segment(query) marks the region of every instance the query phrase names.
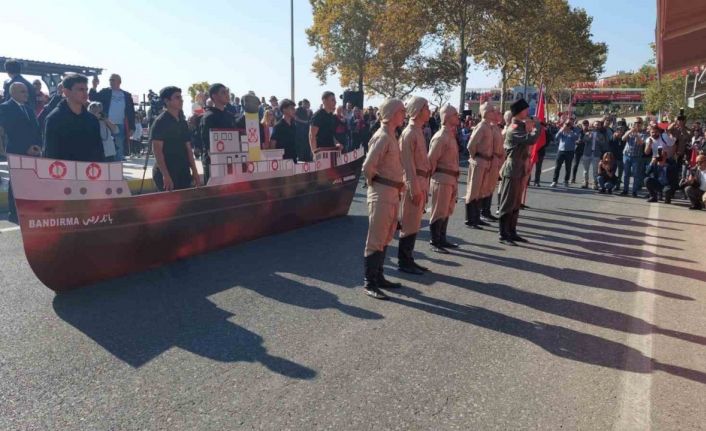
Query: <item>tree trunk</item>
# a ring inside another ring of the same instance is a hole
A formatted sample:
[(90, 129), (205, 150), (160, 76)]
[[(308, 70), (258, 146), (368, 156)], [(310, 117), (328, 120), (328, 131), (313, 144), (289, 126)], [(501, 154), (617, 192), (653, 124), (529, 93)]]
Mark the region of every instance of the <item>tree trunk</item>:
[(507, 65), (504, 64), (501, 70), (501, 86), (500, 107), (500, 111), (503, 115), (505, 111), (506, 100), (505, 99), (506, 95), (507, 83)]
[(465, 25), (462, 25), (461, 28), (460, 38), (459, 53), (460, 77), (460, 89), (459, 112), (460, 113), (464, 112), (466, 85), (467, 87), (467, 75), (468, 63), (467, 59), (468, 55), (467, 52), (467, 48), (465, 44)]

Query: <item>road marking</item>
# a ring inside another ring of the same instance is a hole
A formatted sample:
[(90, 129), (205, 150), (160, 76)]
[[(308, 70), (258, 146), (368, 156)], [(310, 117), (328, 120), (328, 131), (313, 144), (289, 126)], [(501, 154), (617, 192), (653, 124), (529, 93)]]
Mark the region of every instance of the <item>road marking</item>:
[[(619, 395), (619, 404), (618, 419), (614, 426), (614, 430), (632, 430), (647, 431), (651, 429), (651, 399), (653, 338), (652, 334), (640, 335), (638, 328), (629, 328), (628, 333), (633, 334), (627, 337), (627, 345), (640, 351), (646, 358), (637, 358), (630, 354), (625, 369), (636, 369), (643, 372), (623, 371), (621, 378), (621, 391)], [(647, 289), (654, 289), (656, 282), (656, 273), (654, 265), (658, 259), (657, 244), (650, 244), (646, 243), (643, 247), (643, 252), (637, 280), (637, 284)], [(647, 292), (637, 292), (631, 315), (635, 318), (634, 325), (638, 325), (638, 321), (654, 322), (655, 294)], [(645, 234), (656, 237), (659, 232), (659, 205), (650, 205), (648, 217), (656, 222), (656, 226), (651, 224), (647, 228)], [(656, 256), (649, 259), (644, 257), (649, 255)]]
[(0, 229), (0, 234), (14, 231), (20, 230), (20, 228), (19, 226), (15, 226), (15, 227), (4, 228)]
[(542, 174), (543, 173), (549, 172), (554, 170), (555, 168), (553, 165), (552, 167), (542, 170)]

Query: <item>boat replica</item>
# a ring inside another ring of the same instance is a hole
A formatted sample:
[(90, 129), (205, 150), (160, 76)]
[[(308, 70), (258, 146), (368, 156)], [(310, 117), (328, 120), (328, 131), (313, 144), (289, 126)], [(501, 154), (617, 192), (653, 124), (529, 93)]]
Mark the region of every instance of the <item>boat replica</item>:
[(360, 175), (363, 158), (363, 149), (345, 153), (334, 151), (318, 151), (312, 162), (295, 162), (282, 159), (283, 150), (261, 150), (257, 113), (245, 113), (245, 129), (211, 131), (211, 177), (206, 186), (176, 191), (133, 195), (123, 175), (122, 163), (91, 163), (8, 155), (9, 167), (26, 257), (36, 276), (53, 291), (61, 292), (99, 281), (163, 265), (168, 262), (265, 236), (301, 227), (348, 213)]

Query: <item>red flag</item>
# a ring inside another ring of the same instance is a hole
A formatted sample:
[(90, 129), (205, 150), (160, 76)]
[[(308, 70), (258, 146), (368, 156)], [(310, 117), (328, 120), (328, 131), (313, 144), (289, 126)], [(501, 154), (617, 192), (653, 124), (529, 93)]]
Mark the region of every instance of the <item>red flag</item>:
[[(544, 127), (540, 127), (538, 132), (539, 136), (535, 144), (532, 148), (531, 158), (530, 160), (532, 165), (536, 164), (539, 158), (539, 152), (546, 144), (546, 133)], [(543, 86), (544, 85), (540, 86), (540, 91), (538, 99), (538, 103), (536, 111), (536, 118), (540, 120), (541, 122), (545, 122), (545, 103), (543, 91)]]

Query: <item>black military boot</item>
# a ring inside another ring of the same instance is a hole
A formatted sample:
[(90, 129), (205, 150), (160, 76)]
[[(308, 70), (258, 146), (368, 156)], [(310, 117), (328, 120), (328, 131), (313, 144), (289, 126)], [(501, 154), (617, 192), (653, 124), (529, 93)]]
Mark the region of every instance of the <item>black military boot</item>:
[(529, 241), (521, 237), (517, 233), (517, 227), (519, 216), (519, 210), (517, 210), (512, 213), (510, 221), (510, 238), (515, 242), (519, 242), (528, 243)]
[(379, 257), (377, 278), (377, 286), (380, 288), (390, 289), (395, 288), (399, 288), (403, 286), (399, 283), (391, 282), (385, 279), (383, 273), (384, 262), (386, 255), (386, 251), (387, 247), (385, 247), (383, 252), (381, 252), (381, 256)]
[(459, 244), (454, 243), (450, 243), (447, 238), (447, 227), (449, 222), (449, 218), (445, 218), (447, 219), (443, 219), (443, 224), (442, 222), (440, 236), (442, 246), (446, 248), (459, 248)]
[(412, 264), (419, 269), (424, 272), (426, 272), (430, 271), (429, 268), (420, 265), (415, 261), (413, 252), (416, 242), (417, 235), (416, 233), (413, 235), (411, 235), (410, 244), (410, 255), (412, 259)]
[(482, 205), (483, 199), (479, 199), (475, 201), (475, 205), (474, 209), (475, 213), (475, 219), (476, 223), (480, 226), (490, 226), (490, 224), (482, 220), (481, 216), (482, 210)]
[(479, 230), (483, 230), (480, 224), (478, 204), (478, 200), (472, 200), (468, 205), (468, 214), (469, 212), (468, 221), (466, 224), (468, 227)]
[(465, 204), (465, 225), (470, 226), (472, 225), (473, 215), (472, 201), (470, 202)]
[(487, 222), (497, 222), (498, 218), (492, 215), (491, 211), (492, 199), (492, 193), (491, 195), (486, 197), (487, 198), (482, 199), (481, 210), (481, 217)]
[(389, 299), (383, 292), (379, 290), (378, 281), (378, 263), (383, 261), (378, 259), (382, 252), (377, 252), (365, 257), (364, 265), (365, 269), (365, 283), (363, 287), (366, 294), (367, 295), (373, 298), (383, 300)]
[(499, 242), (502, 244), (516, 246), (517, 244), (512, 240), (509, 232), (509, 228), (511, 215), (509, 214), (505, 214), (500, 216), (499, 223)]
[(441, 226), (444, 221), (440, 219), (430, 224), (431, 240), (430, 242), (432, 251), (443, 254), (448, 254), (449, 252), (443, 246), (441, 240)]
[(398, 250), (398, 267), (400, 271), (421, 276), (424, 272), (415, 265), (412, 254), (414, 245), (415, 235), (411, 235), (399, 239)]

